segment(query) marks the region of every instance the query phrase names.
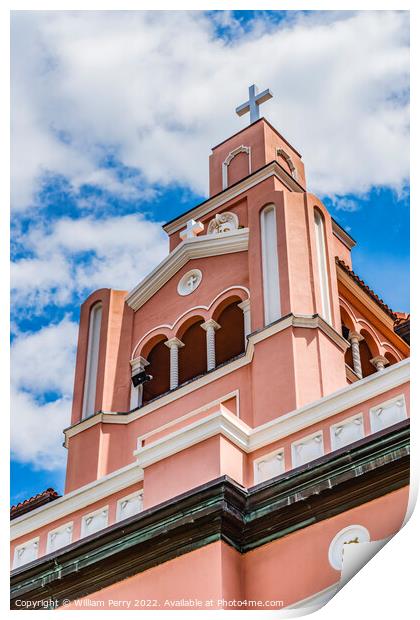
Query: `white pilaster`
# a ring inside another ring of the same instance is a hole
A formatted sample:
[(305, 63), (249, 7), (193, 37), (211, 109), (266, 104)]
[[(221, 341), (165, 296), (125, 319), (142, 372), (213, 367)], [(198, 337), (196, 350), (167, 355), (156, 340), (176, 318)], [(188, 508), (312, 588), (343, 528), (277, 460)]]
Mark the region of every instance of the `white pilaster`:
[(359, 333), (350, 331), (349, 334), (348, 339), (351, 343), (351, 347), (353, 363), (353, 369), (357, 376), (361, 379), (362, 377), (362, 368), (361, 363), (359, 343), (363, 338)]
[[(135, 387), (131, 383), (130, 409), (131, 410), (135, 409), (142, 406), (143, 392), (143, 384)], [(145, 367), (149, 365), (149, 361), (141, 356), (130, 361), (131, 369), (131, 377), (145, 370)]]
[(389, 364), (388, 360), (383, 356), (379, 355), (370, 360), (370, 363), (374, 366), (377, 371), (381, 371), (384, 370), (385, 366)]
[(209, 320), (201, 324), (201, 328), (206, 331), (207, 358), (207, 370), (209, 371), (214, 369), (216, 365), (215, 344), (215, 331), (221, 327), (217, 322), (210, 318)]
[(185, 345), (177, 338), (175, 337), (165, 342), (165, 344), (170, 350), (170, 389), (172, 390), (177, 388), (179, 383), (178, 356), (178, 349)]
[(251, 316), (250, 299), (247, 299), (237, 305), (243, 311), (244, 325), (245, 348), (246, 350), (247, 344), (247, 338), (251, 331)]

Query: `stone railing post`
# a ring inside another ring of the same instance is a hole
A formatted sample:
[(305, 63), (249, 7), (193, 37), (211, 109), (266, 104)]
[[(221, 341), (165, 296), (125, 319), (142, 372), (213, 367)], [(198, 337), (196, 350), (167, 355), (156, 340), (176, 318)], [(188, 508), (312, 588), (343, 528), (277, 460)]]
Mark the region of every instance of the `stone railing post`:
[(172, 390), (178, 387), (179, 381), (179, 377), (178, 350), (185, 345), (177, 338), (175, 337), (165, 342), (165, 344), (170, 350), (170, 389)]
[(376, 371), (383, 371), (385, 367), (385, 366), (389, 364), (389, 362), (384, 356), (378, 355), (370, 360), (370, 363), (375, 367)]
[(356, 375), (361, 379), (363, 375), (362, 374), (362, 368), (361, 363), (359, 343), (364, 338), (356, 332), (350, 331), (348, 337), (348, 339), (351, 345), (352, 356), (353, 362), (353, 368)]
[(216, 364), (215, 339), (215, 331), (221, 327), (217, 322), (212, 319), (210, 319), (200, 325), (202, 329), (206, 331), (207, 359), (207, 370), (209, 371), (215, 368)]

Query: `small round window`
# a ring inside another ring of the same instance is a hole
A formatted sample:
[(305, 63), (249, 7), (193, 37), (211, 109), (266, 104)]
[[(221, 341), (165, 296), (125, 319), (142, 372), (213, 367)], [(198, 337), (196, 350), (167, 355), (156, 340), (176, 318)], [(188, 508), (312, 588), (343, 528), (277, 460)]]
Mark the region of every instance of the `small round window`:
[(202, 272), (197, 269), (193, 269), (195, 270), (188, 271), (181, 279), (178, 284), (178, 288), (177, 288), (179, 295), (185, 296), (190, 294), (197, 289), (201, 282), (202, 278)]
[(370, 542), (370, 535), (368, 530), (364, 526), (358, 525), (353, 525), (345, 528), (338, 532), (330, 544), (328, 556), (331, 566), (335, 569), (341, 571), (342, 569), (343, 552), (346, 545), (358, 543)]

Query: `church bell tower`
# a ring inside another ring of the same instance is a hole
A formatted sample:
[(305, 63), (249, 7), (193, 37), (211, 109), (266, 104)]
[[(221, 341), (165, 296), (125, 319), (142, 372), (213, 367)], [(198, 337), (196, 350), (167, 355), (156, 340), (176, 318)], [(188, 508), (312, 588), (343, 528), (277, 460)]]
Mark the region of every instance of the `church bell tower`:
[(130, 291), (103, 289), (91, 293), (81, 308), (71, 425), (63, 431), (68, 454), (65, 495), (16, 518), (12, 528), (15, 599), (22, 591), (35, 600), (48, 593), (71, 601), (89, 596), (90, 600), (195, 599), (216, 601), (213, 608), (229, 608), (228, 600), (282, 600), (285, 607), (329, 592), (339, 581), (344, 543), (378, 540), (396, 533), (404, 517), (408, 485), (408, 343), (398, 334), (407, 334), (407, 316), (392, 311), (352, 270), (351, 251), (356, 242), (335, 222), (320, 199), (308, 191), (301, 154), (259, 113), (260, 106), (273, 96), (269, 90), (259, 93), (253, 84), (247, 101), (236, 109), (237, 115), (250, 114), (250, 124), (213, 148), (210, 156), (209, 198), (164, 225), (170, 252), (159, 265)]

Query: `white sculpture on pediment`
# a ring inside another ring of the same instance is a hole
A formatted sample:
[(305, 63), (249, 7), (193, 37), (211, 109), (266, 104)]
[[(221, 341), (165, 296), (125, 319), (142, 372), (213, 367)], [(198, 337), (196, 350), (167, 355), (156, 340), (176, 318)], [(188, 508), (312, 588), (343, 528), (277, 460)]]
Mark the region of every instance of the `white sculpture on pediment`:
[(207, 230), (207, 234), (211, 234), (231, 232), (239, 228), (239, 222), (238, 217), (235, 213), (229, 212), (225, 212), (217, 215), (210, 221)]

